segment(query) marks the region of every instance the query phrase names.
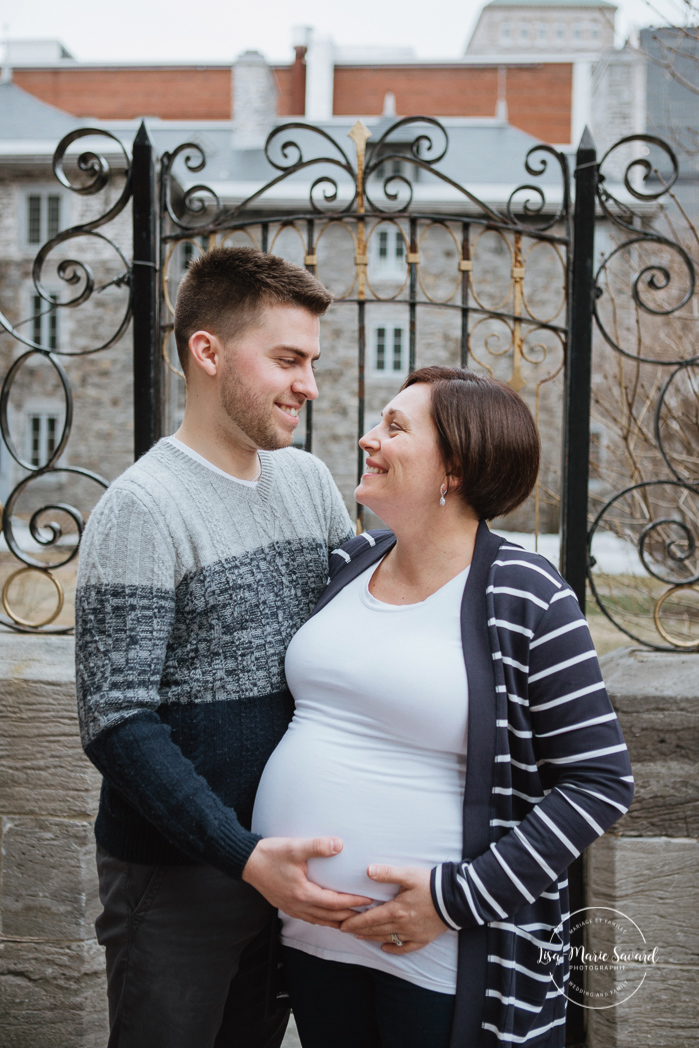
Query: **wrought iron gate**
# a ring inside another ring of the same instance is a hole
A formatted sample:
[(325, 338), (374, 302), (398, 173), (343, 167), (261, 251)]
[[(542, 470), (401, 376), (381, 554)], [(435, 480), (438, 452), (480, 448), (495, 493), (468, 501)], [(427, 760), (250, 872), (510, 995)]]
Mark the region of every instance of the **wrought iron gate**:
[[(3, 537), (21, 572), (35, 572), (55, 586), (56, 606), (41, 619), (29, 619), (12, 609), (12, 589), (18, 572), (4, 580), (2, 624), (23, 631), (65, 632), (70, 626), (55, 624), (64, 596), (54, 571), (74, 559), (83, 525), (82, 510), (62, 496), (24, 514), (34, 552), (24, 549), (17, 535), (17, 504), (39, 478), (70, 475), (104, 487), (100, 471), (62, 464), (73, 424), (73, 395), (63, 359), (92, 356), (117, 344), (133, 318), (133, 404), (134, 454), (140, 456), (170, 427), (181, 394), (171, 351), (172, 309), (177, 283), (191, 255), (220, 243), (246, 242), (265, 250), (288, 252), (289, 237), (297, 241), (297, 260), (322, 279), (347, 276), (344, 288), (334, 287), (341, 337), (353, 326), (356, 340), (355, 422), (352, 442), (364, 431), (371, 380), (413, 368), (436, 323), (454, 328), (449, 361), (485, 368), (531, 396), (536, 413), (553, 380), (563, 374), (560, 490), (561, 568), (584, 608), (590, 544), (620, 504), (616, 491), (587, 530), (592, 340), (595, 329), (619, 356), (674, 369), (659, 398), (655, 422), (659, 451), (672, 476), (635, 484), (646, 518), (638, 543), (643, 568), (666, 587), (647, 614), (660, 627), (661, 647), (698, 647), (689, 626), (680, 637), (669, 634), (659, 615), (697, 583), (696, 516), (654, 501), (654, 487), (672, 485), (692, 499), (697, 494), (697, 476), (672, 460), (662, 423), (674, 382), (694, 378), (695, 354), (657, 358), (650, 351), (624, 348), (603, 312), (611, 292), (604, 278), (612, 261), (650, 244), (672, 254), (686, 289), (670, 303), (657, 303), (659, 293), (679, 279), (668, 260), (641, 265), (628, 297), (638, 315), (662, 319), (680, 314), (695, 292), (694, 262), (677, 237), (657, 234), (629, 204), (655, 202), (671, 192), (679, 170), (671, 148), (651, 136), (634, 136), (614, 145), (599, 163), (588, 131), (583, 137), (575, 161), (575, 207), (571, 205), (567, 156), (546, 145), (534, 146), (523, 160), (529, 180), (512, 191), (504, 207), (485, 202), (441, 167), (450, 147), (447, 132), (435, 118), (417, 117), (394, 121), (374, 136), (358, 121), (349, 132), (351, 147), (312, 125), (295, 122), (274, 129), (263, 151), (273, 177), (235, 205), (223, 205), (212, 187), (191, 181), (207, 162), (200, 145), (185, 142), (158, 159), (144, 123), (135, 138), (131, 157), (112, 134), (91, 127), (70, 133), (58, 146), (52, 166), (61, 186), (83, 198), (105, 201), (100, 213), (56, 235), (39, 249), (33, 265), (34, 291), (46, 314), (78, 311), (107, 289), (120, 288), (125, 299), (110, 333), (76, 349), (46, 346), (32, 334), (0, 313), (0, 325), (27, 348), (9, 367), (0, 393), (0, 428), (5, 446), (23, 472), (5, 502)], [(13, 437), (9, 406), (13, 387), (23, 368), (36, 357), (53, 367), (66, 400), (61, 422), (43, 461), (28, 457)], [(660, 151), (666, 170), (634, 154), (618, 181), (627, 195), (615, 197), (602, 169), (608, 157), (631, 146)], [(85, 237), (114, 253), (113, 275), (97, 285), (89, 263), (73, 256), (73, 243)], [(595, 210), (625, 235), (593, 273)], [(130, 205), (133, 262), (103, 228), (127, 216)], [(591, 574), (591, 590), (605, 614), (635, 637), (606, 593)], [(375, 323), (372, 346), (367, 317), (398, 310), (406, 316), (405, 328)], [(307, 404), (304, 447), (316, 447), (312, 404)], [(547, 251), (544, 297), (530, 277)], [(44, 277), (53, 260), (64, 295), (56, 297)], [(435, 271), (433, 242), (437, 232), (449, 245)], [(542, 491), (537, 487), (533, 520), (538, 531)], [(340, 378), (349, 402), (347, 359)], [(66, 549), (66, 524), (75, 531), (73, 545)], [(685, 609), (683, 622), (693, 625), (694, 613)], [(633, 179), (638, 168), (653, 184)], [(379, 270), (388, 257), (390, 274)]]
[[(457, 318), (451, 352), (460, 362), (499, 373), (516, 389), (530, 388), (537, 416), (545, 387), (563, 374), (561, 501), (561, 568), (584, 609), (589, 545), (620, 497), (641, 492), (640, 558), (648, 572), (671, 589), (659, 598), (660, 606), (698, 584), (696, 521), (681, 500), (663, 514), (651, 492), (663, 484), (693, 498), (699, 494), (697, 475), (675, 463), (660, 430), (672, 383), (692, 373), (699, 363), (697, 355), (658, 359), (625, 349), (606, 320), (604, 272), (612, 259), (649, 243), (669, 251), (682, 269), (687, 289), (676, 301), (654, 306), (647, 298), (673, 283), (670, 263), (642, 265), (631, 289), (636, 311), (660, 318), (680, 313), (695, 293), (694, 262), (678, 240), (644, 229), (626, 199), (615, 198), (599, 171), (618, 146), (647, 143), (669, 157), (670, 173), (648, 189), (629, 174), (641, 164), (646, 176), (659, 173), (649, 162), (633, 158), (622, 176), (627, 195), (647, 204), (672, 190), (678, 167), (670, 148), (648, 135), (618, 142), (599, 163), (589, 133), (584, 135), (576, 156), (574, 210), (571, 206), (567, 156), (544, 144), (533, 147), (523, 161), (529, 180), (516, 188), (503, 208), (485, 202), (439, 167), (449, 147), (446, 129), (430, 117), (398, 119), (375, 137), (358, 121), (349, 133), (354, 152), (316, 126), (292, 122), (272, 131), (264, 155), (276, 174), (237, 205), (224, 206), (210, 186), (186, 183), (206, 165), (202, 148), (187, 142), (158, 159), (143, 123), (129, 156), (115, 136), (94, 127), (71, 133), (58, 145), (53, 168), (61, 185), (85, 198), (108, 197), (102, 212), (54, 236), (39, 250), (33, 265), (33, 283), (44, 314), (78, 309), (107, 289), (121, 289), (125, 299), (110, 334), (75, 352), (48, 346), (0, 312), (0, 325), (27, 349), (11, 363), (0, 393), (0, 428), (5, 447), (22, 471), (4, 506), (3, 537), (18, 566), (3, 582), (1, 623), (11, 629), (36, 633), (67, 633), (71, 624), (58, 622), (64, 595), (56, 571), (76, 558), (84, 513), (62, 497), (45, 502), (26, 517), (26, 534), (36, 549), (29, 553), (18, 538), (17, 501), (35, 482), (66, 474), (102, 488), (108, 483), (97, 471), (60, 463), (72, 432), (74, 399), (63, 356), (92, 356), (117, 344), (133, 318), (133, 424), (135, 457), (144, 453), (170, 426), (182, 391), (171, 355), (172, 305), (177, 282), (193, 253), (242, 239), (264, 251), (280, 251), (283, 239), (296, 238), (302, 264), (322, 278), (324, 266), (348, 277), (332, 308), (346, 311), (340, 326), (356, 328), (355, 438), (364, 431), (367, 411), (367, 374), (414, 368), (430, 315)], [(673, 368), (660, 393), (655, 419), (659, 449), (672, 477), (638, 482), (609, 498), (588, 530), (588, 493), (592, 343), (595, 326), (615, 353)], [(64, 417), (43, 457), (28, 456), (13, 439), (10, 398), (19, 374), (36, 356), (53, 367), (65, 399)], [(68, 296), (58, 300), (43, 278), (52, 253), (85, 236), (115, 256), (112, 276), (98, 285), (89, 264), (70, 256), (59, 259), (55, 270)], [(55, 587), (56, 606), (40, 618), (30, 619), (13, 609), (12, 588), (18, 576), (32, 571)], [(593, 273), (595, 210), (600, 210), (626, 237)], [(131, 207), (133, 261), (102, 230)], [(550, 279), (538, 307), (529, 281), (536, 252), (548, 251)], [(408, 318), (405, 329), (380, 320), (369, 338), (368, 314), (400, 308)], [(447, 242), (437, 274), (430, 272), (430, 239), (436, 230)], [(421, 206), (423, 178), (440, 187), (446, 206)], [(93, 148), (74, 155), (74, 143), (98, 139), (110, 146), (113, 164)], [(310, 402), (306, 407), (304, 447), (312, 449), (317, 427)], [(571, 874), (571, 901), (582, 901), (581, 868), (577, 863)], [(591, 575), (592, 592), (612, 622), (616, 618)], [(699, 637), (679, 642), (665, 631), (668, 646), (699, 648)], [(487, 242), (497, 245), (498, 264), (482, 262)], [(496, 302), (489, 289), (499, 274), (506, 286)], [(73, 526), (76, 540), (65, 546), (65, 522)], [(390, 261), (379, 280), (372, 277), (372, 267)], [(299, 195), (309, 172), (313, 176), (305, 201)], [(539, 523), (541, 492), (537, 489), (533, 518)], [(553, 191), (555, 204), (548, 204), (545, 190)]]

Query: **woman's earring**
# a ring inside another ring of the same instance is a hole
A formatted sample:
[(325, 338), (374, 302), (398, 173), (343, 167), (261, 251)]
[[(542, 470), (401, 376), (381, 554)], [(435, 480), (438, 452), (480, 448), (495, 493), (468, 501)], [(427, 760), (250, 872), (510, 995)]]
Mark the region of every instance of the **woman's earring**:
[(443, 484), (440, 489), (440, 506), (444, 506), (446, 502), (446, 496), (448, 492), (448, 488), (446, 484)]

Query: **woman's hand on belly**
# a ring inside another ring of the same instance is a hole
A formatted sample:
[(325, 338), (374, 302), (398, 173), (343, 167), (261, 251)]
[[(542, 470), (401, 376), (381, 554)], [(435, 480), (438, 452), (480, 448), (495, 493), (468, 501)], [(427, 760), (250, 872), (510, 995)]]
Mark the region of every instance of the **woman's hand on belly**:
[[(343, 921), (340, 930), (358, 937), (381, 943), (383, 951), (394, 954), (408, 953), (421, 949), (447, 930), (447, 926), (438, 915), (433, 905), (430, 888), (430, 870), (412, 867), (399, 867), (377, 865), (368, 867), (367, 874), (374, 881), (397, 885), (399, 890), (394, 899)], [(403, 943), (398, 947), (392, 940), (392, 935), (396, 935)]]

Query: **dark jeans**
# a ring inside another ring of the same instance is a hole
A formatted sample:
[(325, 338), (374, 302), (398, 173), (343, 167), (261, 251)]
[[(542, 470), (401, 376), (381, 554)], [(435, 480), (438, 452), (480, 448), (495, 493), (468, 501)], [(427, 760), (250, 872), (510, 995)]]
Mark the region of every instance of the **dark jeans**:
[(98, 847), (97, 858), (101, 900), (104, 910), (96, 922), (97, 939), (106, 950), (110, 1027), (109, 1048), (280, 1048), (289, 1014), (283, 1009), (270, 1018), (265, 1016), (272, 924), (277, 918), (271, 907), (252, 887), (209, 866), (153, 866), (121, 862)]
[(300, 951), (283, 947), (285, 972), (293, 1010), (303, 1048), (448, 1048), (455, 996), (425, 989), (392, 975), (363, 966), (323, 960)]

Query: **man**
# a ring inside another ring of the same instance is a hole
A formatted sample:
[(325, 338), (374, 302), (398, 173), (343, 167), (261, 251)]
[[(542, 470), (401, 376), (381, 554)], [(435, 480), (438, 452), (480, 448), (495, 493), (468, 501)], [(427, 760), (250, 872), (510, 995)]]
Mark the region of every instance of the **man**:
[(289, 447), (304, 403), (318, 396), (312, 367), (319, 354), (319, 320), (332, 298), (313, 276), (280, 258), (246, 249), (216, 249), (192, 263), (179, 288), (174, 333), (188, 388), (184, 421), (175, 436), (162, 440), (112, 484), (92, 514), (83, 539), (76, 602), (77, 689), (82, 741), (87, 754), (104, 777), (96, 828), (100, 893), (104, 911), (97, 921), (97, 937), (106, 950), (112, 1048), (277, 1048), (283, 1037), (287, 1013), (265, 1018), (264, 1004), (273, 906), (312, 922), (336, 926), (366, 900), (322, 890), (305, 878), (306, 858), (340, 851), (341, 840), (262, 840), (249, 831), (253, 800), (263, 766), (285, 730), (293, 709), (283, 672), (287, 642), (308, 616), (327, 581), (328, 552), (351, 535), (350, 519), (326, 467), (315, 457)]

